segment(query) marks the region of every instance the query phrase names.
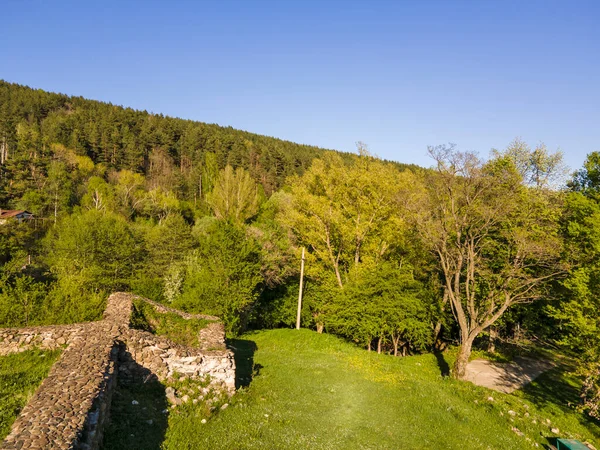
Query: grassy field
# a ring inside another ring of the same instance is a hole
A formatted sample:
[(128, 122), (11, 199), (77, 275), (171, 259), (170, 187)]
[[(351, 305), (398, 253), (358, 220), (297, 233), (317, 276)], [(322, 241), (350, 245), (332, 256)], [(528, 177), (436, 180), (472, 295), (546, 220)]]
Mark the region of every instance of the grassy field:
[[(224, 410), (222, 399), (208, 406), (203, 402), (188, 404), (165, 413), (164, 388), (147, 386), (143, 392), (121, 387), (118, 397), (123, 400), (111, 418), (121, 426), (113, 436), (130, 436), (118, 444), (114, 438), (106, 448), (227, 449), (490, 449), (525, 449), (545, 446), (558, 435), (586, 440), (597, 445), (600, 438), (600, 427), (574, 411), (567, 403), (577, 400), (576, 380), (555, 369), (515, 395), (506, 395), (440, 376), (442, 370), (453, 362), (432, 354), (403, 358), (368, 353), (329, 335), (321, 335), (305, 330), (274, 330), (249, 334), (230, 343), (236, 347), (240, 389)], [(140, 404), (131, 405), (133, 398)]]
[(0, 441), (8, 435), (11, 426), (23, 407), (47, 375), (52, 365), (59, 356), (60, 351), (45, 352), (38, 350), (34, 350), (6, 356), (0, 358)]

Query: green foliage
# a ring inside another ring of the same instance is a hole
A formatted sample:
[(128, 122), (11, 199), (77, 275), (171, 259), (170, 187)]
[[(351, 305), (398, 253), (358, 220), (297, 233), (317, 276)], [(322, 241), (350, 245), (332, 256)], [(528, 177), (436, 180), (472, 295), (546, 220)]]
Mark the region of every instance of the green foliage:
[(523, 178), (511, 157), (503, 155), (484, 163), (473, 153), (457, 151), (453, 146), (429, 147), (430, 154), (436, 163), (436, 170), (427, 177), (426, 195), (416, 205), (416, 225), (423, 240), (437, 257), (443, 283), (444, 297), (450, 305), (460, 331), (461, 350), (454, 373), (457, 378), (465, 378), (466, 367), (473, 342), (487, 328), (493, 325), (514, 305), (531, 302), (545, 297), (549, 291), (550, 282), (557, 279), (566, 270), (560, 260), (563, 243), (559, 225), (562, 197), (537, 185), (534, 189), (523, 185)]
[(93, 209), (100, 211), (108, 211), (112, 212), (116, 210), (116, 205), (114, 187), (100, 177), (94, 176), (89, 179), (87, 183), (87, 191), (81, 200), (81, 204), (84, 208)]
[(43, 211), (45, 216), (53, 215), (55, 222), (60, 213), (68, 211), (72, 200), (72, 183), (69, 177), (67, 166), (63, 161), (57, 160), (52, 160), (48, 166), (47, 187), (44, 193), (46, 198), (46, 205)]
[(303, 327), (311, 327), (315, 328), (320, 332), (326, 329), (328, 314), (337, 297), (341, 295), (341, 291), (333, 274), (325, 273), (320, 278), (308, 277), (305, 280), (303, 298), (301, 323)]
[(11, 327), (27, 326), (39, 323), (43, 318), (43, 306), (48, 287), (44, 282), (39, 280), (39, 275), (34, 267), (28, 265), (29, 258), (23, 250), (16, 250), (10, 255), (11, 259), (0, 267), (0, 326)]
[[(150, 189), (175, 190), (178, 197), (192, 202), (203, 199), (215, 184), (217, 171), (228, 166), (245, 168), (256, 182), (260, 182), (266, 193), (270, 194), (279, 188), (288, 176), (302, 172), (319, 153), (320, 149), (224, 127), (168, 117), (76, 97), (50, 93), (0, 81), (0, 136), (5, 139), (9, 149), (8, 163), (0, 169), (4, 176), (0, 178), (0, 191), (5, 191), (0, 203), (18, 201), (26, 191), (43, 186), (47, 199), (48, 213), (56, 207), (59, 213), (69, 200), (70, 190), (65, 164), (86, 177), (90, 177), (89, 162), (117, 171), (127, 170), (131, 173), (143, 173), (148, 179)], [(57, 153), (54, 149), (58, 150), (61, 167), (56, 166), (50, 176), (50, 166)], [(68, 163), (64, 161), (65, 148), (71, 152)], [(131, 208), (134, 204), (124, 201), (123, 208)], [(44, 177), (50, 177), (52, 182), (44, 184)]]
[(571, 192), (567, 197), (565, 218), (563, 218), (564, 228), (569, 244), (567, 256), (574, 265), (563, 285), (566, 290), (566, 299), (557, 307), (549, 308), (551, 315), (560, 322), (559, 328), (562, 332), (561, 343), (569, 347), (585, 359), (590, 360), (600, 358), (600, 339), (598, 332), (600, 325), (600, 299), (597, 294), (600, 287), (600, 265), (599, 261), (600, 253), (600, 204), (579, 192)]
[(192, 235), (192, 228), (184, 219), (180, 214), (170, 214), (158, 225), (149, 227), (145, 236), (145, 242), (148, 259), (150, 263), (146, 270), (151, 273), (162, 277), (170, 266), (184, 259), (186, 255), (196, 244)]
[(369, 348), (373, 340), (378, 339), (380, 345), (391, 344), (396, 354), (401, 347), (423, 350), (432, 343), (432, 332), (425, 290), (422, 284), (414, 280), (411, 269), (387, 262), (371, 270), (354, 271), (352, 281), (346, 284), (344, 290), (334, 297), (326, 321), (331, 330)]
[(113, 291), (91, 290), (89, 279), (84, 275), (73, 274), (68, 276), (59, 276), (56, 282), (52, 284), (47, 296), (44, 301), (43, 312), (38, 319), (39, 324), (62, 324), (75, 323), (100, 320), (106, 305), (107, 296)]
[(279, 216), (280, 220), (291, 228), (300, 242), (310, 249), (309, 261), (314, 260), (317, 264), (308, 265), (319, 274), (323, 268), (334, 273), (339, 286), (343, 287), (345, 274), (353, 267), (361, 263), (376, 264), (394, 246), (399, 245), (407, 228), (404, 209), (398, 199), (403, 197), (403, 190), (415, 182), (411, 172), (402, 172), (369, 156), (362, 156), (349, 166), (337, 155), (329, 155), (322, 160), (316, 160), (304, 176), (291, 179), (291, 202), (283, 208)]
[[(0, 263), (6, 263), (23, 251), (34, 256), (36, 266), (15, 274), (0, 294), (5, 323), (63, 322), (98, 319), (108, 292), (127, 288), (150, 298), (184, 304), (191, 309), (223, 315), (229, 330), (240, 330), (252, 319), (253, 324), (289, 324), (293, 318), (298, 249), (296, 238), (306, 238), (292, 235), (287, 225), (277, 219), (291, 197), (281, 191), (265, 202), (289, 177), (302, 175), (316, 157), (326, 155), (333, 171), (327, 184), (342, 182), (332, 201), (342, 203), (344, 246), (341, 271), (345, 277), (353, 264), (376, 260), (400, 245), (396, 238), (406, 231), (401, 220), (389, 221), (395, 206), (390, 202), (399, 164), (381, 163), (364, 152), (360, 158), (334, 153), (235, 130), (136, 111), (99, 102), (47, 93), (0, 81), (0, 135), (9, 149), (9, 159), (0, 169), (0, 208), (23, 206), (45, 219), (43, 228), (19, 237), (20, 227), (0, 228), (0, 234), (12, 235), (6, 240), (0, 239)], [(307, 319), (317, 325), (321, 300), (310, 300), (310, 282)], [(326, 286), (317, 264), (308, 264), (319, 287)], [(215, 225), (211, 213), (236, 225)], [(196, 218), (197, 222), (193, 236), (188, 225)], [(371, 227), (382, 220), (386, 226)], [(27, 306), (17, 308), (23, 298)]]
[[(564, 241), (556, 228), (563, 195), (550, 191), (562, 169), (561, 155), (540, 146), (532, 150), (518, 139), (486, 165), (481, 162), (457, 171), (466, 160), (446, 161), (452, 189), (466, 193), (458, 202), (430, 202), (425, 193), (440, 197), (448, 193), (428, 171), (375, 159), (359, 144), (359, 156), (337, 153), (213, 125), (172, 118), (88, 100), (40, 91), (0, 81), (0, 138), (8, 147), (9, 158), (0, 168), (0, 208), (26, 208), (42, 219), (29, 225), (15, 223), (0, 227), (0, 324), (15, 325), (94, 320), (100, 317), (108, 292), (127, 288), (141, 295), (182, 306), (189, 310), (222, 316), (230, 332), (255, 327), (293, 326), (295, 319), (301, 246), (307, 248), (303, 325), (337, 333), (364, 346), (377, 341), (384, 352), (398, 346), (414, 351), (428, 347), (434, 329), (437, 343), (458, 338), (449, 304), (441, 285), (443, 263), (435, 264), (431, 245), (445, 225), (453, 262), (463, 257), (452, 246), (469, 234), (482, 246), (471, 254), (479, 267), (474, 272), (461, 268), (455, 281), (472, 284), (469, 292), (479, 305), (473, 311), (486, 319), (486, 311), (503, 308), (501, 295), (519, 293), (546, 300), (538, 306), (524, 304), (500, 318), (504, 332), (517, 324), (560, 330), (563, 343), (587, 355), (595, 352), (597, 269), (598, 250), (596, 206), (600, 155), (593, 153), (570, 185), (579, 195), (570, 198), (563, 231), (569, 243), (562, 257), (574, 267), (565, 285), (541, 283), (531, 289), (522, 283), (550, 276)], [(454, 207), (462, 214), (458, 221), (433, 224), (433, 220)], [(560, 306), (556, 301), (557, 292), (566, 298)], [(470, 190), (485, 186), (483, 196)], [(478, 177), (468, 177), (472, 167)], [(473, 334), (486, 333), (477, 327)]]
[(101, 290), (112, 291), (124, 289), (128, 286), (128, 281), (134, 271), (141, 255), (140, 241), (134, 237), (127, 222), (118, 216), (96, 210), (91, 210), (75, 215), (66, 217), (50, 230), (45, 242), (48, 266), (59, 280), (68, 279), (76, 279), (83, 286), (91, 291), (97, 292)]
[[(251, 317), (252, 326), (259, 329), (264, 328), (291, 327), (295, 326), (296, 321), (299, 284), (297, 279), (290, 278), (283, 283), (270, 288), (266, 288), (261, 294)], [(302, 314), (304, 326), (308, 325), (313, 326), (315, 325), (310, 314), (311, 306), (305, 300)]]
[(116, 189), (116, 197), (123, 215), (128, 218), (133, 217), (136, 212), (139, 212), (143, 205), (145, 192), (143, 188), (145, 183), (144, 177), (140, 174), (125, 169), (118, 172), (114, 172), (112, 178), (116, 181), (115, 191)]
[(142, 271), (136, 274), (135, 278), (132, 279), (130, 286), (133, 293), (145, 298), (148, 298), (157, 301), (164, 301), (164, 283), (161, 277), (151, 276)]
[(26, 223), (19, 223), (11, 220), (7, 226), (0, 226), (0, 265), (7, 263), (17, 255), (22, 258), (33, 251), (36, 245), (36, 239), (40, 236), (40, 231)]
[[(289, 200), (289, 195), (281, 191), (272, 195), (270, 199), (261, 205), (260, 212), (253, 224), (247, 228), (247, 233), (257, 241), (261, 249), (261, 270), (264, 286), (258, 303), (252, 314), (251, 320), (254, 327), (266, 327), (289, 326), (295, 325), (299, 284), (299, 265), (302, 251), (294, 245), (294, 239), (285, 226), (275, 219), (282, 208), (282, 204)], [(309, 317), (305, 323), (310, 323)]]
[(563, 300), (559, 305), (549, 308), (549, 314), (558, 324), (559, 333), (556, 338), (559, 343), (572, 350), (577, 357), (579, 374), (585, 379), (581, 397), (582, 403), (581, 407), (594, 417), (600, 418), (600, 300), (598, 294), (600, 287), (600, 196), (598, 196), (598, 153), (592, 153), (588, 157), (582, 170), (576, 173), (571, 184), (572, 192), (568, 193), (563, 223), (563, 230), (568, 242), (565, 258), (573, 265), (563, 285), (565, 290)]
[[(95, 209), (63, 217), (48, 233), (43, 242), (44, 261), (49, 269), (47, 275), (34, 266), (28, 266), (26, 254), (15, 252), (14, 265), (4, 265), (0, 289), (0, 324), (11, 326), (38, 324), (68, 323), (97, 320), (101, 317), (107, 295), (116, 290), (126, 289), (143, 253), (138, 239), (134, 237), (127, 222), (118, 216)], [(16, 265), (17, 269), (9, 269)]]
[(254, 216), (258, 213), (259, 201), (259, 194), (257, 186), (250, 177), (249, 173), (242, 168), (238, 168), (235, 172), (229, 164), (224, 170), (220, 172), (215, 182), (212, 192), (207, 195), (207, 201), (213, 210), (217, 218), (225, 220), (229, 220), (236, 223), (243, 223)]
[(575, 172), (573, 179), (569, 184), (569, 185), (573, 191), (582, 192), (589, 197), (595, 197), (597, 200), (600, 193), (600, 152), (595, 151), (589, 154), (587, 157), (583, 168)]
[(160, 223), (171, 215), (171, 214), (180, 212), (181, 208), (181, 203), (173, 192), (158, 186), (157, 188), (150, 190), (145, 196), (145, 200), (143, 204), (143, 213), (150, 218), (154, 219)]
[[(399, 344), (421, 348), (430, 340), (429, 326), (424, 315), (414, 309), (416, 303), (408, 301), (406, 280), (391, 268), (395, 265), (400, 266), (410, 252), (407, 241), (411, 233), (409, 222), (411, 214), (407, 208), (419, 188), (417, 176), (409, 171), (401, 172), (363, 152), (359, 158), (348, 164), (336, 155), (328, 155), (322, 160), (316, 160), (304, 175), (291, 180), (291, 195), (280, 194), (276, 207), (276, 217), (282, 225), (289, 227), (299, 242), (308, 247), (307, 266), (308, 277), (305, 296), (303, 323), (339, 333), (363, 345), (369, 345), (376, 337), (382, 345), (392, 341), (396, 349)], [(285, 301), (280, 312), (286, 311), (289, 321), (290, 301)], [(418, 320), (424, 320), (421, 327), (417, 326)]]
[(514, 165), (523, 181), (526, 185), (538, 188), (559, 188), (563, 186), (568, 170), (563, 161), (563, 154), (560, 150), (553, 153), (549, 152), (545, 144), (541, 143), (533, 150), (523, 141), (518, 137), (502, 152), (496, 150), (492, 151), (495, 158), (502, 157), (508, 158)]
[(202, 319), (185, 319), (173, 313), (159, 313), (153, 306), (142, 300), (136, 300), (133, 304), (133, 309), (131, 319), (131, 327), (138, 329), (145, 330), (157, 335), (163, 336), (178, 344), (186, 346), (195, 347), (199, 346), (198, 336), (201, 329), (205, 328), (210, 321)]
[(261, 273), (260, 248), (256, 242), (245, 234), (244, 229), (227, 222), (217, 221), (199, 236), (198, 248), (191, 252), (184, 262), (185, 276), (182, 295), (173, 301), (173, 305), (188, 311), (212, 314), (221, 317), (228, 332), (237, 333), (246, 326), (248, 317), (259, 295), (262, 280)]
[(18, 276), (10, 280), (6, 278), (6, 270), (0, 278), (0, 326), (7, 326), (14, 327), (29, 326), (40, 321), (43, 316), (43, 307), (47, 292), (47, 287), (44, 283), (36, 282), (34, 278), (28, 275)]

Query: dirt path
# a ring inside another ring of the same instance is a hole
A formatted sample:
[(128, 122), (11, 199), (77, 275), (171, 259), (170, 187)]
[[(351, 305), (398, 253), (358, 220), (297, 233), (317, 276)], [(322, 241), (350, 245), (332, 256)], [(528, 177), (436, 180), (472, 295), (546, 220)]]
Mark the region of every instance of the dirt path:
[(509, 363), (497, 363), (485, 360), (474, 360), (469, 363), (467, 369), (467, 380), (477, 385), (489, 388), (504, 393), (511, 393), (516, 390), (521, 388), (546, 371), (554, 367), (556, 363), (546, 360), (541, 360), (521, 357), (517, 357), (515, 360)]

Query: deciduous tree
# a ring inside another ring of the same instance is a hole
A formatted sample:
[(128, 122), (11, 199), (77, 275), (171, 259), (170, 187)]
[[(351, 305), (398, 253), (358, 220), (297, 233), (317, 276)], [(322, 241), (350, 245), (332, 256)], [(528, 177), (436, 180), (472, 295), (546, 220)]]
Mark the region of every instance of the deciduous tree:
[(224, 170), (220, 172), (217, 178), (213, 189), (211, 193), (207, 195), (207, 202), (212, 208), (217, 218), (228, 220), (238, 223), (242, 223), (249, 219), (257, 214), (259, 205), (259, 194), (258, 187), (255, 182), (251, 179), (249, 173), (241, 168), (234, 170), (229, 164)]
[(260, 249), (254, 240), (247, 237), (243, 228), (223, 221), (216, 221), (199, 234), (199, 247), (191, 252), (184, 262), (183, 294), (173, 302), (175, 306), (191, 311), (214, 314), (222, 318), (228, 331), (236, 333), (244, 329), (248, 316), (258, 297), (262, 279), (261, 272)]
[(525, 184), (537, 188), (556, 188), (563, 185), (568, 175), (568, 169), (564, 162), (562, 151), (550, 152), (545, 144), (541, 143), (533, 150), (521, 139), (517, 138), (503, 151), (493, 150), (493, 154), (497, 157), (506, 157), (513, 162), (517, 170), (522, 177)]
[(423, 198), (418, 227), (425, 243), (429, 244), (438, 259), (443, 280), (444, 291), (460, 330), (460, 347), (454, 371), (456, 378), (464, 378), (474, 339), (485, 329), (496, 322), (511, 305), (533, 301), (543, 296), (545, 283), (563, 272), (559, 260), (562, 242), (558, 232), (559, 204), (556, 195), (524, 186), (522, 177), (509, 157), (500, 157), (485, 163), (474, 154), (459, 152), (454, 147), (440, 146), (428, 149), (436, 164), (427, 181), (427, 195)]
[(410, 171), (401, 172), (366, 154), (349, 166), (337, 155), (328, 155), (322, 160), (315, 160), (309, 170), (301, 177), (295, 177), (291, 183), (292, 201), (290, 207), (284, 209), (280, 217), (294, 232), (301, 243), (309, 247), (312, 256), (323, 267), (333, 272), (340, 288), (344, 286), (346, 275), (350, 269), (362, 263), (375, 264), (385, 256), (392, 246), (399, 245), (407, 228), (406, 211), (400, 207), (406, 199), (409, 186), (414, 185), (415, 175)]
[(570, 184), (571, 190), (567, 195), (565, 213), (563, 219), (563, 229), (567, 242), (567, 249), (565, 257), (573, 265), (563, 285), (566, 289), (565, 298), (558, 306), (549, 308), (551, 316), (557, 320), (557, 329), (560, 343), (577, 355), (578, 371), (584, 381), (581, 396), (582, 402), (581, 407), (594, 417), (600, 419), (600, 298), (598, 294), (600, 290), (600, 194), (600, 153), (594, 152), (589, 154), (582, 169), (576, 172)]

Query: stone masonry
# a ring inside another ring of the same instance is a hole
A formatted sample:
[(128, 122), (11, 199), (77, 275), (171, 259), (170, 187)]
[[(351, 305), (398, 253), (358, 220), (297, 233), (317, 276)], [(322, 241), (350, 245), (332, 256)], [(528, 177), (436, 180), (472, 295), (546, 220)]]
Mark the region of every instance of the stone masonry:
[(20, 352), (37, 348), (45, 350), (54, 350), (62, 347), (72, 340), (75, 336), (81, 333), (84, 328), (82, 324), (77, 325), (53, 326), (23, 328), (19, 329), (9, 328), (0, 329), (0, 357), (11, 353)]
[[(209, 324), (200, 335), (201, 348), (190, 348), (178, 345), (167, 339), (129, 327), (133, 295), (124, 293), (115, 293), (109, 297), (103, 320), (90, 323), (49, 327), (35, 327), (19, 329), (0, 329), (0, 356), (33, 348), (52, 349), (67, 347), (60, 358), (15, 422), (9, 435), (0, 445), (0, 449), (98, 449), (102, 442), (102, 429), (108, 418), (112, 393), (118, 377), (135, 378), (137, 369), (141, 366), (162, 381), (174, 375), (190, 377), (204, 377), (209, 375), (212, 384), (231, 394), (235, 391), (235, 366), (232, 352), (225, 347), (223, 325), (218, 322)], [(212, 316), (189, 315), (145, 299), (160, 311), (178, 314), (185, 318), (197, 317), (215, 320)]]

